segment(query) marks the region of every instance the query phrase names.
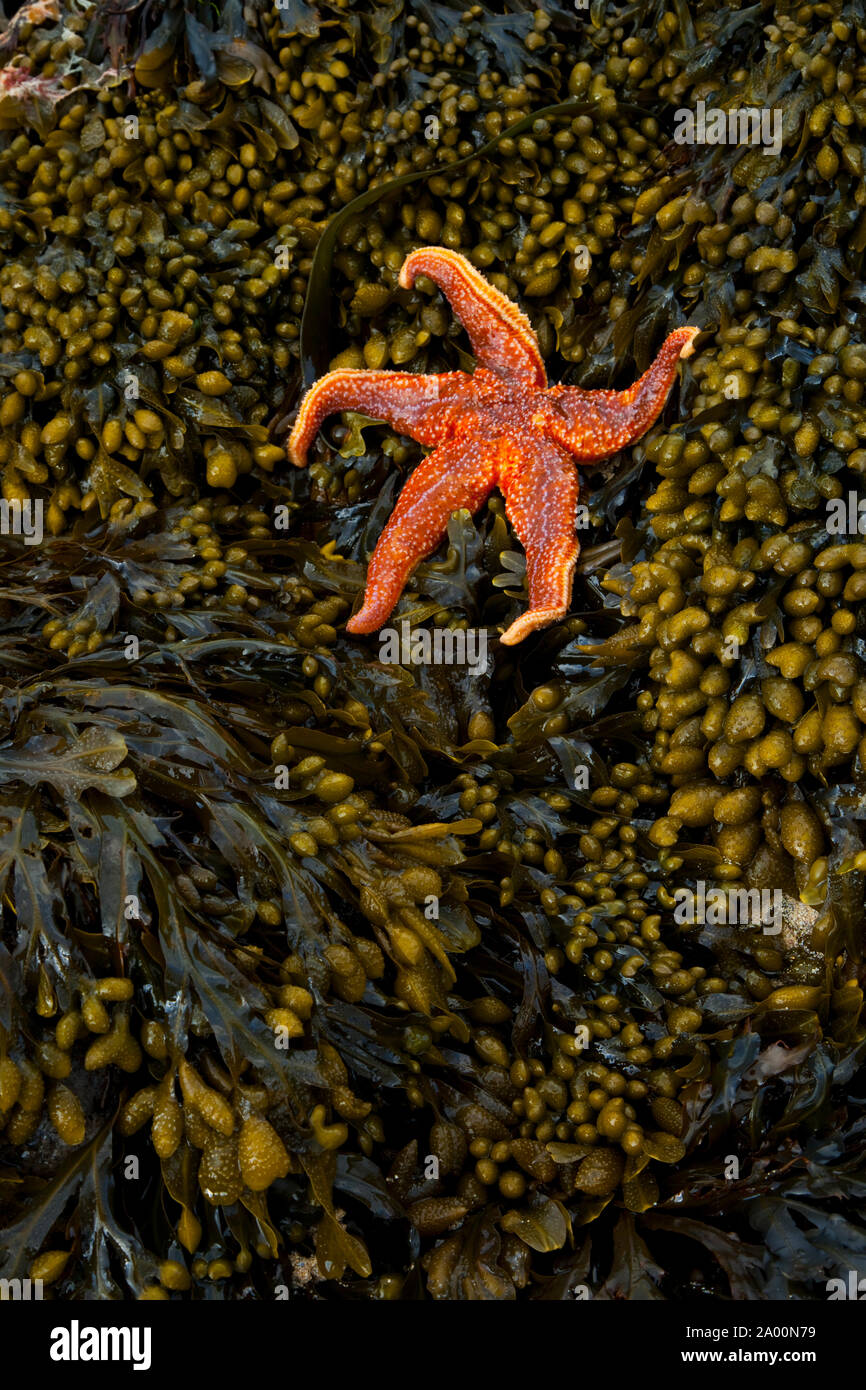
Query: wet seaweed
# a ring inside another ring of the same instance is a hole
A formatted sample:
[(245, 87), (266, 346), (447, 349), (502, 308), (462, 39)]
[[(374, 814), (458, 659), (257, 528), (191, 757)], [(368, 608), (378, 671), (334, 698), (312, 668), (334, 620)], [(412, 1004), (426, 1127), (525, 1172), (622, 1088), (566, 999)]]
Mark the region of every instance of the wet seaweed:
[[(862, 492), (862, 235), (858, 16), (639, 4), (607, 12), (381, 7), (137, 9), (91, 30), (50, 3), (4, 36), (0, 119), (3, 501), (45, 503), (45, 544), (4, 535), (0, 569), (0, 1277), (41, 1277), (54, 1298), (292, 1298), (809, 1299), (863, 1268), (862, 1198), (863, 546), (830, 530), (828, 503)], [(308, 475), (288, 470), (277, 436), (306, 373), (327, 365), (326, 321), (341, 365), (429, 370), (472, 364), (440, 305), (396, 289), (404, 253), (447, 236), (529, 310), (554, 378), (593, 388), (624, 382), (684, 315), (708, 331), (668, 415), (631, 455), (582, 480), (590, 517), (570, 618), (515, 656), (495, 636), (523, 603), (524, 565), (496, 498), (477, 517), (455, 516), (444, 548), (413, 576), (394, 621), (486, 632), (488, 672), (397, 663), (341, 631), (412, 449), (360, 416), (328, 424)], [(784, 108), (782, 153), (675, 143), (675, 111), (708, 100)], [(778, 937), (682, 918), (675, 893), (699, 882), (727, 891), (778, 888), (784, 898)], [(141, 122), (135, 139), (122, 129), (132, 102)]]

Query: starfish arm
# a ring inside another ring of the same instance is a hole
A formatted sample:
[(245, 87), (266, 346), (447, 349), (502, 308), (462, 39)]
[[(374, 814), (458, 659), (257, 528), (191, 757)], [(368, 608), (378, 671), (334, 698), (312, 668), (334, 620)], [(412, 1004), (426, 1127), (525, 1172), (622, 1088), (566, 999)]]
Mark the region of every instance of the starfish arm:
[(369, 564), (363, 607), (348, 621), (347, 628), (352, 633), (368, 633), (378, 630), (391, 614), (411, 573), (420, 560), (435, 550), (445, 532), (451, 515), (463, 507), (475, 513), (488, 496), (496, 481), (496, 453), (471, 433), (437, 448), (416, 467), (404, 485), (395, 508), (379, 539)]
[(508, 446), (509, 459), (500, 466), (499, 485), (505, 497), (507, 513), (526, 553), (530, 601), (529, 609), (506, 630), (501, 639), (505, 645), (515, 645), (536, 629), (542, 628), (564, 616), (570, 604), (574, 571), (580, 546), (574, 531), (579, 488), (576, 470), (569, 456), (557, 446), (541, 438), (521, 440), (519, 449), (513, 443)]
[(672, 332), (666, 339), (656, 359), (638, 381), (624, 391), (584, 390), (559, 386), (551, 389), (546, 397), (549, 404), (542, 427), (547, 435), (581, 461), (594, 462), (606, 458), (639, 439), (655, 421), (661, 412), (675, 379), (678, 359), (690, 356), (694, 350), (693, 339), (702, 330), (692, 327), (683, 327)]
[(305, 466), (307, 451), (324, 419), (331, 414), (345, 410), (359, 411), (373, 419), (385, 421), (401, 434), (409, 435), (421, 444), (436, 445), (443, 439), (450, 426), (454, 404), (471, 392), (471, 377), (462, 372), (426, 376), (407, 373), (345, 369), (331, 372), (315, 382), (304, 397), (288, 442), (288, 456), (297, 467)]
[(535, 335), (527, 318), (515, 304), (486, 280), (470, 262), (454, 251), (437, 247), (417, 249), (408, 256), (400, 272), (400, 286), (411, 289), (418, 275), (425, 275), (440, 287), (469, 336), (477, 362), (504, 380), (535, 389), (547, 387), (545, 368)]

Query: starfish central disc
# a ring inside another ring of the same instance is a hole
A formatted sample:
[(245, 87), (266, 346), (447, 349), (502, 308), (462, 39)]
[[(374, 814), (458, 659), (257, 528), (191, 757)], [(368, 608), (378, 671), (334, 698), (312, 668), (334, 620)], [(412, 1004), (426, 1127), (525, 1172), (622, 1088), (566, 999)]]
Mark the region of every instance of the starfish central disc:
[(469, 336), (478, 366), (471, 375), (460, 371), (429, 376), (387, 371), (337, 370), (319, 379), (305, 395), (287, 445), (290, 460), (303, 467), (308, 449), (326, 416), (342, 410), (358, 410), (433, 449), (408, 478), (371, 557), (363, 605), (346, 626), (357, 635), (376, 631), (388, 620), (415, 566), (438, 547), (453, 512), (465, 508), (475, 513), (495, 487), (503, 493), (509, 519), (526, 553), (530, 602), (528, 610), (503, 633), (502, 642), (511, 645), (566, 615), (579, 548), (575, 532), (578, 484), (574, 462), (597, 463), (638, 440), (658, 418), (676, 377), (677, 361), (690, 355), (698, 328), (682, 327), (669, 334), (650, 368), (629, 389), (589, 391), (558, 385), (549, 388), (538, 343), (525, 314), (457, 252), (433, 246), (411, 252), (400, 271), (400, 286), (410, 289), (422, 274), (440, 287)]

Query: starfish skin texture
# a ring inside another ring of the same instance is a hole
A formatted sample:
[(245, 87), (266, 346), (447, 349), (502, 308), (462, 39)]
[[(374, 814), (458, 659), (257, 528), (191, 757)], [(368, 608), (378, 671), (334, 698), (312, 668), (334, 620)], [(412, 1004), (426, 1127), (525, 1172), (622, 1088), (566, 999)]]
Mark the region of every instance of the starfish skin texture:
[(638, 440), (658, 418), (676, 377), (677, 361), (692, 354), (697, 327), (681, 327), (667, 336), (655, 361), (633, 386), (623, 391), (585, 390), (559, 385), (549, 387), (538, 343), (526, 316), (457, 252), (435, 247), (414, 250), (403, 264), (398, 283), (408, 290), (421, 275), (440, 287), (469, 336), (477, 365), (472, 375), (459, 371), (427, 376), (395, 371), (337, 370), (324, 375), (306, 392), (288, 442), (288, 457), (298, 467), (304, 466), (308, 449), (326, 416), (344, 410), (358, 411), (433, 449), (410, 474), (370, 559), (363, 605), (346, 626), (354, 635), (375, 632), (388, 620), (415, 566), (438, 547), (453, 512), (465, 508), (475, 514), (495, 487), (504, 495), (508, 517), (526, 553), (530, 608), (503, 633), (501, 641), (509, 646), (563, 617), (568, 610), (579, 544), (574, 531), (579, 488), (574, 462), (597, 463)]

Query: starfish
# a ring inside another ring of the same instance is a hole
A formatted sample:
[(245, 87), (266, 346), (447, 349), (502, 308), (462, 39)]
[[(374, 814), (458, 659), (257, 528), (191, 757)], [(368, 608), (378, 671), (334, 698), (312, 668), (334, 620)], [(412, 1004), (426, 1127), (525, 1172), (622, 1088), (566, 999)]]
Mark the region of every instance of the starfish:
[(574, 529), (579, 488), (574, 462), (597, 463), (638, 440), (658, 418), (675, 379), (677, 361), (692, 354), (697, 327), (681, 327), (668, 334), (655, 361), (634, 385), (623, 391), (549, 387), (539, 345), (526, 316), (459, 253), (432, 246), (412, 251), (402, 266), (398, 283), (409, 290), (420, 275), (439, 285), (468, 334), (477, 364), (474, 371), (424, 375), (393, 371), (335, 370), (320, 378), (305, 395), (288, 442), (288, 457), (299, 468), (324, 418), (339, 410), (358, 410), (433, 449), (409, 476), (371, 557), (363, 605), (346, 626), (355, 635), (376, 631), (387, 621), (417, 563), (438, 547), (453, 512), (465, 508), (475, 514), (496, 486), (504, 494), (508, 516), (526, 553), (530, 608), (504, 631), (501, 641), (509, 646), (566, 615), (579, 548)]

